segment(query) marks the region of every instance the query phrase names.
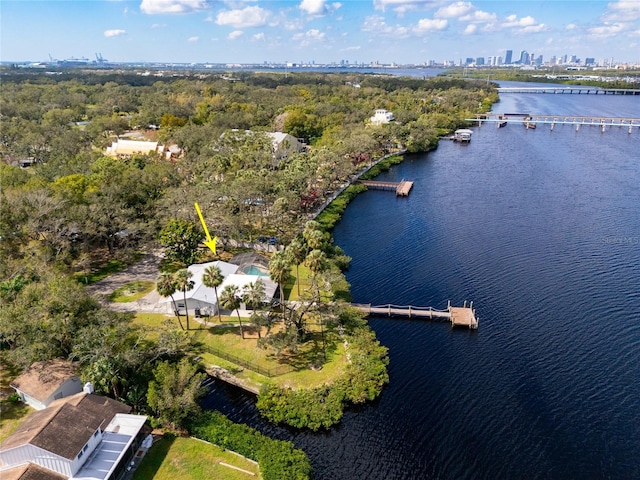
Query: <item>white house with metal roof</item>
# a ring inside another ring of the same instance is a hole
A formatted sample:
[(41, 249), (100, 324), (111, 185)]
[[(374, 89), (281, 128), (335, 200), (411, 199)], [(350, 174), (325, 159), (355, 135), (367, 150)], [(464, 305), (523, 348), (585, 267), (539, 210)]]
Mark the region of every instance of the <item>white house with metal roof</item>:
[[(217, 313), (219, 307), (217, 303), (215, 289), (204, 285), (202, 278), (206, 269), (211, 266), (218, 266), (224, 279), (222, 283), (217, 289), (218, 297), (227, 285), (235, 285), (242, 292), (252, 283), (259, 281), (263, 283), (265, 292), (264, 302), (269, 303), (273, 298), (279, 286), (270, 279), (267, 273), (255, 274), (257, 268), (249, 266), (245, 269), (248, 273), (243, 272), (240, 266), (222, 261), (215, 261), (206, 263), (192, 265), (187, 268), (192, 274), (191, 280), (194, 284), (193, 288), (185, 292), (181, 290), (176, 290), (173, 295), (173, 300), (170, 298), (163, 301), (167, 306), (167, 312), (172, 313), (176, 310), (183, 313), (186, 307), (191, 312), (197, 309), (204, 313), (213, 315)], [(242, 305), (243, 309), (247, 306)]]

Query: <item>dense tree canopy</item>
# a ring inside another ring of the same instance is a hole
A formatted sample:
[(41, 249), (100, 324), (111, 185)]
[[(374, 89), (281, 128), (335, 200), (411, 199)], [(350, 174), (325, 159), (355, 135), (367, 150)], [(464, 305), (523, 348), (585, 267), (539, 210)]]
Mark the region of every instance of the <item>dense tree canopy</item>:
[[(465, 123), (463, 119), (485, 110), (497, 99), (495, 88), (486, 82), (446, 78), (419, 79), (359, 74), (198, 73), (179, 76), (144, 76), (132, 71), (62, 72), (58, 75), (0, 69), (0, 159), (0, 345), (5, 359), (20, 367), (56, 356), (77, 360), (98, 391), (126, 401), (139, 410), (149, 409), (161, 418), (181, 420), (180, 412), (191, 412), (199, 378), (189, 365), (176, 362), (193, 347), (179, 320), (168, 322), (150, 341), (131, 323), (131, 316), (106, 310), (85, 289), (96, 268), (128, 263), (138, 252), (162, 247), (167, 260), (180, 269), (211, 254), (199, 246), (206, 237), (193, 206), (198, 201), (209, 229), (222, 250), (238, 242), (268, 242), (289, 246), (271, 257), (271, 277), (281, 285), (288, 280), (293, 266), (310, 270), (309, 285), (298, 291), (299, 301), (281, 305), (280, 312), (256, 313), (251, 321), (268, 328), (259, 345), (277, 352), (294, 351), (320, 328), (324, 350), (324, 332), (346, 327), (345, 339), (357, 349), (337, 392), (316, 391), (291, 399), (299, 405), (317, 397), (328, 403), (309, 412), (292, 413), (318, 428), (339, 419), (342, 400), (358, 402), (372, 397), (386, 381), (386, 351), (371, 338), (353, 331), (336, 292), (348, 292), (348, 285), (338, 272), (350, 262), (318, 222), (305, 222), (327, 197), (384, 154), (397, 151), (423, 152), (434, 147), (438, 137)], [(144, 138), (174, 149), (175, 157), (138, 153), (120, 157), (106, 156), (106, 146), (121, 138)], [(287, 132), (305, 142), (303, 151), (276, 158), (272, 139), (265, 132)], [(179, 289), (183, 300), (192, 283), (186, 270), (161, 278), (158, 291), (169, 298)], [(257, 307), (262, 289), (258, 282), (245, 292), (221, 291), (220, 302), (235, 310), (241, 301)], [(393, 111), (397, 122), (376, 126), (367, 121), (378, 107)], [(221, 279), (210, 271), (205, 282), (217, 288)], [(282, 392), (273, 390), (267, 398), (278, 403)], [(283, 328), (270, 330), (275, 319), (281, 320)]]

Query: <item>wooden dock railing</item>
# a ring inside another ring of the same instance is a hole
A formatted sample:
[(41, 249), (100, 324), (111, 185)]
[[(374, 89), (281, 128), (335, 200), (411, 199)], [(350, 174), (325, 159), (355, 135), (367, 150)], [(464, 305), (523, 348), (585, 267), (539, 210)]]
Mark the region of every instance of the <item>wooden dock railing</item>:
[(430, 307), (410, 306), (403, 306), (390, 304), (378, 305), (374, 306), (370, 304), (352, 304), (352, 306), (369, 315), (396, 317), (435, 319), (445, 319), (451, 322), (452, 326), (462, 326), (474, 329), (478, 329), (478, 323), (472, 301), (467, 308), (466, 300), (463, 307), (451, 307), (450, 301), (446, 310), (437, 309)]
[(408, 196), (411, 189), (413, 185), (413, 181), (407, 181), (403, 179), (402, 181), (398, 182), (375, 181), (371, 180), (360, 180), (357, 182), (372, 189), (389, 190), (395, 190), (397, 196)]

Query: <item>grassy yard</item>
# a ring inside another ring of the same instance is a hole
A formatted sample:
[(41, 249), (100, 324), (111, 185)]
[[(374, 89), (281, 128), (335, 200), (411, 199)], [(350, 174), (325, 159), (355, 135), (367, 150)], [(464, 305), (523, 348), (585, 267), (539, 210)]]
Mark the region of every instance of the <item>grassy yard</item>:
[(133, 281), (115, 290), (109, 297), (110, 302), (123, 303), (132, 302), (140, 299), (155, 289), (155, 282), (151, 281)]
[[(145, 457), (134, 474), (133, 480), (172, 480), (176, 479), (187, 480), (245, 480), (251, 478), (261, 478), (258, 466), (253, 462), (216, 446), (196, 439), (188, 438), (175, 438), (165, 437), (154, 444)], [(232, 468), (221, 464), (230, 465), (255, 474), (255, 476)]]
[[(204, 323), (191, 317), (189, 331), (197, 345), (193, 353), (201, 357), (205, 365), (217, 365), (228, 370), (257, 388), (269, 378), (254, 371), (258, 369), (272, 372), (275, 376), (271, 377), (270, 381), (295, 388), (309, 388), (332, 382), (346, 367), (346, 358), (343, 346), (337, 334), (331, 331), (322, 332), (318, 325), (309, 324), (309, 340), (302, 345), (295, 354), (283, 354), (278, 358), (271, 349), (258, 348), (258, 330), (250, 324), (249, 318), (241, 317), (244, 325), (244, 340), (241, 336), (237, 315), (223, 316), (220, 321), (216, 315), (212, 316)], [(301, 264), (297, 270), (294, 265), (288, 280), (284, 285), (285, 298), (289, 300), (298, 300), (298, 284), (302, 294), (309, 285), (309, 270)], [(178, 319), (172, 315), (140, 313), (135, 316), (135, 323), (144, 326), (151, 338), (155, 337), (166, 322), (174, 322), (175, 327), (179, 328)], [(259, 367), (253, 371), (249, 368), (241, 365), (242, 362)], [(323, 365), (320, 370), (311, 369), (311, 365)], [(182, 315), (181, 322), (186, 329), (186, 319)], [(230, 361), (229, 356), (239, 359), (241, 362)], [(264, 336), (265, 329), (261, 329), (260, 335)]]
[[(309, 341), (299, 347), (297, 354), (284, 354), (278, 359), (271, 349), (266, 350), (258, 347), (258, 339), (257, 330), (253, 327), (245, 326), (245, 339), (241, 338), (237, 317), (233, 316), (222, 316), (222, 323), (215, 315), (209, 319), (207, 326), (192, 319), (190, 333), (197, 344), (194, 353), (201, 357), (205, 365), (217, 365), (227, 369), (240, 378), (258, 387), (267, 380), (266, 376), (260, 374), (225, 358), (230, 355), (266, 371), (282, 373), (270, 378), (273, 382), (295, 388), (313, 387), (330, 382), (346, 368), (346, 359), (343, 346), (335, 332), (324, 332), (324, 350), (320, 326), (310, 325)], [(174, 322), (178, 326), (175, 316), (160, 314), (142, 313), (135, 316), (135, 323), (142, 325), (151, 338), (155, 337), (166, 321)], [(315, 371), (309, 367), (321, 363), (323, 369)], [(184, 316), (181, 323), (186, 326)], [(242, 322), (248, 322), (249, 318), (244, 318)], [(222, 351), (221, 355), (215, 354)]]

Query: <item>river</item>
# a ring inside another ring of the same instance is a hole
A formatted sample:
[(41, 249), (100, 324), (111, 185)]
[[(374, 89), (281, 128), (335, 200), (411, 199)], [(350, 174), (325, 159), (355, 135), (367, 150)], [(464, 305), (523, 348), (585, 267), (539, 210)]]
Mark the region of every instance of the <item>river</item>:
[[(369, 191), (355, 198), (334, 231), (335, 241), (354, 259), (347, 274), (355, 302), (445, 307), (449, 299), (455, 305), (472, 299), (480, 322), (478, 331), (453, 330), (444, 322), (375, 318), (369, 320), (381, 343), (390, 348), (390, 384), (375, 403), (347, 412), (340, 426), (323, 433), (302, 432), (268, 425), (256, 413), (254, 396), (220, 384), (204, 403), (275, 438), (290, 439), (310, 456), (316, 479), (401, 479), (640, 478), (640, 154), (640, 131), (615, 128), (603, 132), (595, 127), (539, 127), (533, 131), (512, 123), (501, 129), (487, 123), (475, 131), (468, 146), (442, 140), (436, 152), (409, 156), (378, 179), (415, 181), (409, 198), (396, 198), (391, 192)], [(640, 96), (503, 94), (493, 112), (640, 117)]]

